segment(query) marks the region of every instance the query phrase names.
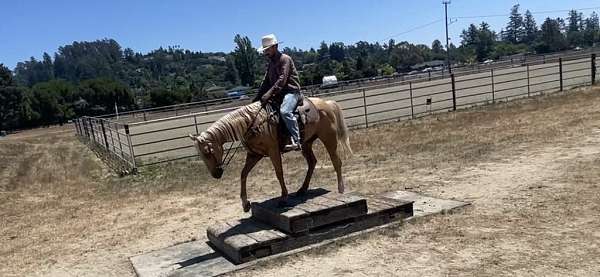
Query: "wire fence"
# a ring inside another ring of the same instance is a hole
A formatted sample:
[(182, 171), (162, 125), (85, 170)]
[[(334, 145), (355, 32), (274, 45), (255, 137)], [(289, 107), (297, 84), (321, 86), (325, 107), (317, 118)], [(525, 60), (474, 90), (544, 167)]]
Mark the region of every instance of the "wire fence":
[[(335, 100), (342, 107), (345, 119), (350, 128), (367, 128), (381, 123), (418, 118), (440, 112), (454, 111), (458, 109), (527, 97), (549, 92), (562, 91), (574, 87), (594, 84), (597, 76), (596, 53), (580, 54), (536, 60), (519, 66), (513, 64), (472, 71), (460, 71), (449, 74), (435, 75), (425, 81), (421, 80), (374, 85), (318, 94), (321, 98)], [(205, 130), (214, 122), (238, 106), (220, 108), (214, 107), (203, 111), (163, 118), (130, 123), (122, 123), (105, 118), (83, 117), (76, 120), (77, 135), (118, 170), (125, 173), (135, 172), (140, 168), (155, 164), (196, 157), (196, 152), (188, 137), (188, 133), (197, 134)]]

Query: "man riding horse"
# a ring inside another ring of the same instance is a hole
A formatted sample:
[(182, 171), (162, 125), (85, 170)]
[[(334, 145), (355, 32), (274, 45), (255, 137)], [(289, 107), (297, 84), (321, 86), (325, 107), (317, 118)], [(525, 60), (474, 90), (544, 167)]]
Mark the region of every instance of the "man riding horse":
[(270, 34), (262, 37), (262, 47), (258, 49), (261, 52), (269, 59), (268, 67), (257, 95), (253, 101), (260, 101), (263, 106), (270, 102), (276, 105), (280, 104), (279, 110), (280, 114), (291, 137), (291, 143), (284, 147), (285, 151), (296, 150), (301, 150), (301, 144), (298, 124), (294, 112), (301, 96), (300, 87), (299, 76), (291, 57), (278, 51), (278, 41), (274, 34)]
[[(298, 74), (290, 57), (278, 51), (277, 40), (273, 34), (262, 38), (262, 51), (270, 60), (267, 72), (255, 101), (261, 100), (261, 104), (254, 102), (234, 110), (213, 123), (204, 131), (197, 135), (189, 134), (199, 155), (213, 178), (221, 178), (232, 157), (230, 151), (233, 143), (225, 153), (223, 145), (241, 140), (246, 150), (246, 158), (240, 177), (240, 196), (244, 212), (249, 212), (251, 205), (247, 197), (246, 185), (248, 175), (254, 166), (264, 157), (269, 157), (273, 165), (281, 190), (280, 204), (285, 206), (288, 195), (283, 173), (282, 154), (286, 150), (301, 150), (308, 166), (305, 178), (296, 195), (307, 193), (317, 160), (312, 148), (317, 139), (321, 141), (328, 153), (337, 177), (338, 193), (344, 193), (345, 182), (342, 173), (342, 161), (337, 153), (339, 143), (346, 153), (352, 154), (349, 139), (349, 134), (341, 108), (335, 101), (316, 98), (304, 98), (297, 112), (302, 115), (303, 135), (301, 139), (294, 111), (301, 96)], [(265, 108), (268, 102), (275, 104), (281, 103), (280, 113), (291, 136), (291, 143), (281, 150), (279, 126), (270, 120), (270, 114)]]

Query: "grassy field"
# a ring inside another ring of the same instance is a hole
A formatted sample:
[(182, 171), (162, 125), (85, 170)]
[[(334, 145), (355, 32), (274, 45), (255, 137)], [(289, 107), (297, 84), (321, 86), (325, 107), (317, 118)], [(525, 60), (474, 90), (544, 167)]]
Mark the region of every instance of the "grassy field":
[[(538, 97), (352, 131), (351, 143), (356, 155), (345, 160), (344, 168), (349, 190), (372, 193), (394, 190), (409, 190), (437, 197), (470, 201), (472, 206), (457, 213), (434, 216), (398, 227), (291, 256), (237, 273), (236, 276), (372, 276), (391, 275), (414, 276), (487, 276), (510, 275), (533, 276), (598, 276), (600, 272), (600, 115), (600, 88)], [(213, 222), (238, 218), (242, 213), (239, 201), (239, 174), (243, 155), (238, 155), (221, 180), (209, 179), (204, 166), (196, 160), (149, 168), (140, 175), (121, 178), (115, 176), (83, 145), (74, 138), (73, 131), (65, 127), (27, 131), (0, 140), (0, 219), (0, 276), (134, 276), (127, 257), (190, 240), (205, 240), (205, 228)], [(250, 175), (248, 188), (250, 200), (279, 195), (279, 187), (268, 160), (263, 160)], [(335, 190), (335, 174), (322, 145), (318, 144), (315, 151), (319, 160), (313, 181), (314, 185)], [(289, 189), (294, 190), (302, 180), (305, 169), (303, 160), (297, 152), (284, 156), (285, 172)]]

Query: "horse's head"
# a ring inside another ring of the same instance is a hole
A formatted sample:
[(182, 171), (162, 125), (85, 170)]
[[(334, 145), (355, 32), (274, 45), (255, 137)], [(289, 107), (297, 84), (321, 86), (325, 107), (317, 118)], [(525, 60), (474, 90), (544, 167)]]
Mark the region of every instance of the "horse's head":
[(222, 177), (223, 173), (223, 166), (222, 162), (223, 150), (222, 145), (218, 143), (215, 143), (208, 138), (207, 134), (204, 132), (197, 137), (191, 134), (188, 135), (192, 140), (199, 154), (199, 155), (206, 165), (212, 177), (218, 179)]

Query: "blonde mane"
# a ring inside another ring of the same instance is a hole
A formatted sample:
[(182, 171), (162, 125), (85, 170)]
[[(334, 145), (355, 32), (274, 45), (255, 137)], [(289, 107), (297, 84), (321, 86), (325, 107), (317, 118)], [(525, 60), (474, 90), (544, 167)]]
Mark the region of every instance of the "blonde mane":
[(256, 126), (257, 124), (264, 123), (267, 116), (267, 111), (261, 110), (261, 106), (260, 102), (255, 102), (241, 107), (227, 114), (212, 124), (206, 131), (201, 133), (199, 139), (206, 139), (210, 136), (222, 143), (229, 142), (244, 140), (243, 136), (251, 125)]

